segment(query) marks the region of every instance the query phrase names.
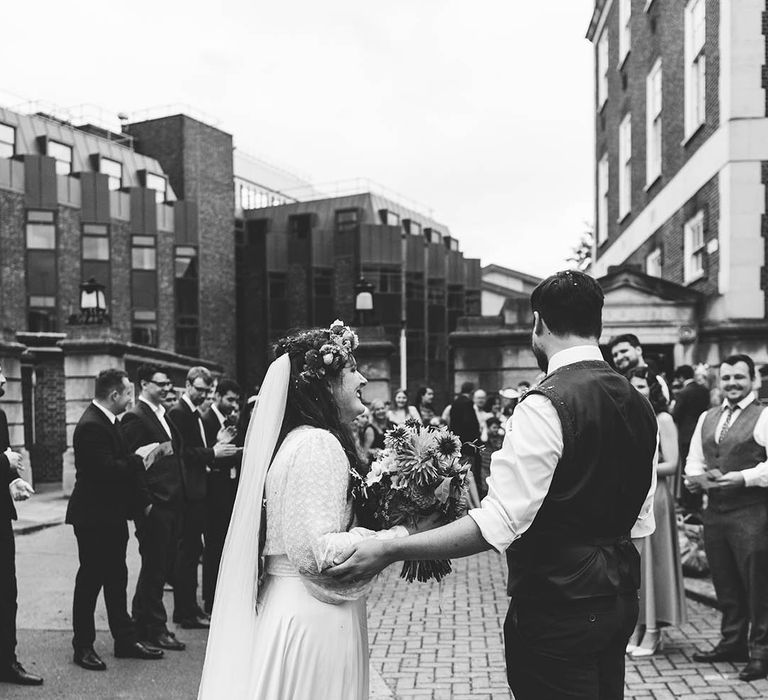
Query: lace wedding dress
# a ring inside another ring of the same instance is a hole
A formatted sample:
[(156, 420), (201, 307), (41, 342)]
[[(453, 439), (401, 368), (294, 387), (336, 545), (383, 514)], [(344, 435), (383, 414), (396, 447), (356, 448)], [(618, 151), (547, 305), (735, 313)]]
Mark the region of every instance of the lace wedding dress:
[(371, 586), (371, 581), (351, 585), (343, 585), (321, 574), (348, 545), (369, 537), (384, 539), (408, 535), (404, 527), (378, 532), (351, 526), (353, 517), (348, 491), (349, 480), (348, 461), (340, 443), (327, 431), (303, 426), (288, 434), (277, 453), (266, 478), (266, 541), (264, 550), (266, 576), (257, 601), (251, 668), (242, 670), (251, 674), (249, 697), (254, 699), (285, 700), (363, 700), (368, 697), (368, 645), (365, 598)]

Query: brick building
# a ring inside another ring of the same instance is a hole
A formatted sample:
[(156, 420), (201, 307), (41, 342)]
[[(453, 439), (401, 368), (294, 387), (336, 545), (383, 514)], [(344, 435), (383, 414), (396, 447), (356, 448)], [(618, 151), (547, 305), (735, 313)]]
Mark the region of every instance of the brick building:
[(597, 0), (587, 34), (595, 49), (595, 143), (596, 227), (593, 274), (607, 284), (606, 317), (607, 332), (634, 332), (653, 347), (667, 368), (683, 362), (716, 361), (736, 349), (753, 354), (758, 363), (768, 363), (766, 308), (766, 251), (768, 228), (765, 211), (768, 170), (768, 102), (766, 96), (766, 35), (768, 28), (766, 0)]
[(269, 343), (293, 327), (326, 326), (337, 317), (355, 323), (355, 287), (361, 276), (373, 286), (374, 309), (367, 323), (382, 328), (382, 339), (391, 342), (392, 387), (403, 383), (401, 329), (405, 326), (405, 382), (412, 395), (419, 386), (433, 385), (441, 402), (449, 399), (452, 367), (447, 335), (455, 329), (459, 316), (480, 316), (480, 260), (465, 259), (456, 240), (443, 225), (397, 202), (372, 192), (300, 201), (244, 210), (236, 222), (238, 261), (238, 325), (248, 331), (238, 339), (239, 374), (252, 383), (263, 375)]

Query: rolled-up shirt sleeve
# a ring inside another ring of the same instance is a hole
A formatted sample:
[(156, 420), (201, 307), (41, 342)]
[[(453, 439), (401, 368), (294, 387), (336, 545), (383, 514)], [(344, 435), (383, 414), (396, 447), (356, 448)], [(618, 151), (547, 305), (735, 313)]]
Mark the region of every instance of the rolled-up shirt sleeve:
[(487, 497), (483, 499), (480, 507), (469, 511), (469, 515), (477, 524), (485, 540), (498, 552), (502, 552), (530, 527), (549, 490), (554, 473), (563, 451), (563, 438), (561, 424), (555, 408), (547, 398), (539, 394), (534, 394), (519, 404), (506, 426), (506, 432), (502, 448), (492, 455)]
[(706, 470), (706, 464), (703, 453), (702, 432), (702, 428), (707, 412), (701, 414), (698, 420), (692, 435), (689, 452), (686, 461), (684, 472), (685, 476), (694, 476), (703, 474)]

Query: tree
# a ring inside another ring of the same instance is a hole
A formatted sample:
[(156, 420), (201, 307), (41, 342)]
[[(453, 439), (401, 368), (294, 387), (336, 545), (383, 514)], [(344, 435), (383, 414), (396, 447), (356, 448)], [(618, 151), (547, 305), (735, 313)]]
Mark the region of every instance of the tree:
[(585, 229), (581, 234), (578, 242), (572, 249), (571, 255), (566, 259), (574, 268), (584, 272), (588, 272), (591, 266), (592, 262), (594, 239), (594, 227), (585, 221)]

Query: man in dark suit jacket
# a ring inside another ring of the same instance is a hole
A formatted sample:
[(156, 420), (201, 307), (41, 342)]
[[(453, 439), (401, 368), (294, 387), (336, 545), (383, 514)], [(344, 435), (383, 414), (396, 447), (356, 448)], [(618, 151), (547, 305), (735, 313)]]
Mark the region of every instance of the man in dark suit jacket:
[[(216, 458), (210, 466), (206, 504), (206, 518), (205, 547), (203, 559), (203, 598), (206, 612), (210, 614), (213, 606), (217, 576), (236, 493), (242, 453), (233, 456)], [(231, 420), (234, 414), (238, 412), (242, 393), (238, 384), (231, 379), (225, 377), (218, 380), (211, 407), (201, 415), (208, 444), (212, 444), (217, 441), (222, 430), (232, 429)], [(235, 444), (241, 443), (242, 435), (236, 435)]]
[(197, 598), (198, 566), (203, 550), (202, 538), (205, 528), (207, 476), (216, 458), (233, 456), (236, 449), (234, 445), (220, 443), (215, 435), (209, 444), (199, 409), (213, 391), (213, 377), (205, 367), (197, 366), (190, 369), (187, 375), (185, 391), (177, 403), (169, 412), (170, 420), (181, 433), (183, 449), (181, 454), (186, 486), (186, 496), (183, 507), (183, 525), (177, 551), (174, 581), (174, 620), (184, 629), (205, 628), (209, 627), (209, 620), (200, 607)]
[[(25, 500), (34, 493), (30, 485), (18, 476), (22, 468), (21, 455), (11, 450), (7, 420), (4, 410), (0, 409), (0, 481), (3, 485), (4, 493), (0, 493), (0, 681), (24, 685), (39, 685), (44, 682), (41, 677), (27, 672), (17, 659), (15, 651), (17, 642), (16, 637), (17, 589), (15, 567), (15, 545), (12, 522), (17, 516), (13, 500)], [(5, 394), (6, 379), (0, 368), (0, 397)]]
[(67, 508), (66, 522), (73, 525), (78, 547), (80, 566), (76, 578), (73, 603), (73, 642), (75, 663), (88, 670), (105, 670), (106, 666), (93, 647), (95, 639), (94, 610), (99, 593), (103, 586), (110, 630), (114, 639), (114, 656), (144, 659), (156, 659), (163, 656), (163, 651), (145, 646), (138, 640), (134, 624), (127, 612), (127, 578), (126, 551), (129, 534), (127, 523), (134, 509), (138, 477), (144, 470), (142, 459), (130, 452), (116, 421), (132, 401), (132, 387), (125, 371), (117, 369), (108, 369), (99, 373), (95, 382), (95, 399), (85, 410), (74, 431), (73, 442), (76, 476), (75, 486)]
[(141, 365), (136, 376), (140, 394), (135, 406), (121, 419), (121, 427), (130, 451), (156, 444), (165, 445), (170, 442), (172, 453), (159, 458), (139, 476), (139, 505), (134, 518), (142, 563), (132, 606), (132, 612), (140, 639), (150, 645), (161, 649), (182, 650), (186, 648), (167, 627), (167, 616), (163, 602), (163, 589), (168, 559), (181, 528), (185, 486), (180, 457), (183, 448), (181, 435), (166, 415), (163, 402), (166, 391), (172, 384), (163, 370), (153, 365)]
[[(685, 465), (690, 448), (692, 437), (699, 417), (710, 408), (710, 395), (708, 389), (695, 381), (693, 368), (688, 365), (682, 365), (676, 369), (674, 377), (684, 384), (678, 395), (673, 410), (673, 417), (678, 429), (678, 439), (681, 464)], [(701, 511), (703, 498), (701, 493), (692, 493), (682, 484), (681, 495), (681, 502), (686, 511)]]
[(462, 443), (462, 454), (470, 461), (472, 473), (477, 485), (481, 484), (481, 463), (478, 449), (472, 446), (472, 443), (479, 444), (481, 433), (479, 423), (472, 398), (475, 391), (475, 385), (471, 382), (464, 382), (461, 387), (461, 392), (450, 406), (450, 430), (458, 436)]

